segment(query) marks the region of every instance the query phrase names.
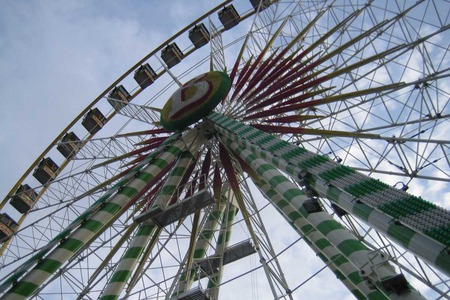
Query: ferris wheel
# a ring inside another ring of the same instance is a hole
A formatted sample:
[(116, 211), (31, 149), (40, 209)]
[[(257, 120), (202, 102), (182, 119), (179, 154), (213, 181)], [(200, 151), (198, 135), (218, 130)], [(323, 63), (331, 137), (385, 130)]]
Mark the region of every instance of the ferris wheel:
[(450, 33), (450, 4), (446, 1), (340, 1), (226, 1), (207, 11), (146, 55), (102, 92), (51, 142), (0, 203), (0, 299), (252, 299), (299, 299), (312, 281), (319, 279), (324, 289), (341, 288), (358, 299), (450, 298), (450, 212), (443, 207), (450, 179), (449, 119)]

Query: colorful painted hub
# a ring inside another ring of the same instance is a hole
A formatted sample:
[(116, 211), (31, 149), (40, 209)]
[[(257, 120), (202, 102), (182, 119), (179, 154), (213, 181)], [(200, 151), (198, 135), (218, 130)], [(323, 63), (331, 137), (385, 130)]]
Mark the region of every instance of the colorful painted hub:
[(161, 114), (161, 123), (164, 128), (170, 130), (181, 130), (207, 116), (226, 96), (231, 87), (231, 79), (227, 74), (219, 71), (212, 71), (194, 78), (186, 83), (175, 92), (169, 99), (163, 108)]

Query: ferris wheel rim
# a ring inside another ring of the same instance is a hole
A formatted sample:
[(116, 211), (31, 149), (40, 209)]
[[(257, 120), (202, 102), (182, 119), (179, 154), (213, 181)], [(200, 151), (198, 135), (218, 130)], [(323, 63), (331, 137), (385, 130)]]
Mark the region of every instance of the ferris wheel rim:
[[(106, 95), (107, 91), (111, 90), (116, 84), (113, 84), (106, 90), (103, 96)], [(65, 131), (66, 133), (66, 130), (64, 130), (62, 134), (61, 132), (61, 136), (58, 136), (58, 137), (55, 141), (59, 140), (62, 136)], [(135, 69), (130, 69), (129, 73), (128, 74), (132, 72)], [(141, 64), (139, 63), (135, 65), (135, 67)], [(52, 145), (52, 147), (56, 145), (54, 142)], [(79, 116), (77, 120), (78, 120), (82, 117)], [(161, 45), (161, 49), (165, 46)], [(43, 153), (42, 158), (46, 155), (44, 154)], [(89, 109), (87, 108), (86, 108), (85, 111)], [(120, 80), (116, 81), (119, 82), (120, 82)], [(37, 161), (34, 163), (37, 164)], [(98, 98), (100, 99), (102, 96)], [(75, 119), (74, 121), (76, 121)], [(19, 182), (18, 184), (20, 184)], [(13, 189), (14, 191), (14, 188)]]

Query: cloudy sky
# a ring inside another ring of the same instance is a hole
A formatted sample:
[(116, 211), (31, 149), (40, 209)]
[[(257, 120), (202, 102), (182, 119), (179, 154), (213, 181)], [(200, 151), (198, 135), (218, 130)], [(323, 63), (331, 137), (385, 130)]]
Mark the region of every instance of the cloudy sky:
[[(0, 179), (0, 196), (6, 195), (17, 180), (36, 158), (53, 140), (70, 121), (113, 81), (137, 61), (158, 45), (201, 14), (202, 14), (221, 2), (208, 0), (182, 1), (46, 1), (16, 1), (0, 0), (1, 7), (0, 14), (0, 110), (2, 111), (0, 139), (0, 164), (2, 168)], [(320, 281), (312, 281), (308, 288), (302, 290), (301, 295), (321, 296), (342, 294), (351, 298), (343, 287), (328, 272), (322, 278), (331, 280), (332, 285), (325, 289)], [(307, 268), (312, 271), (318, 271), (322, 266), (314, 261)], [(295, 273), (299, 270), (288, 270)], [(304, 251), (298, 247), (297, 251)]]
[(190, 1), (173, 1), (165, 3), (158, 1), (138, 1), (132, 2), (104, 1), (1, 1), (3, 7), (0, 13), (0, 109), (4, 113), (0, 122), (3, 129), (0, 135), (0, 159), (3, 170), (0, 193), (5, 194), (17, 179), (69, 122), (115, 79), (146, 54), (189, 22), (218, 3), (213, 1), (197, 1), (196, 6), (186, 10), (185, 5)]

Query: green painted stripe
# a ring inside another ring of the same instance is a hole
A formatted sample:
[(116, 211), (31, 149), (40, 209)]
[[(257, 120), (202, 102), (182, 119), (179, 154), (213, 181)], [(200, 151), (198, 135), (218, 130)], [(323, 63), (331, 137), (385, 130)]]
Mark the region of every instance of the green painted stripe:
[[(184, 167), (174, 167), (171, 171), (172, 176), (183, 176), (186, 170), (186, 168)], [(190, 157), (189, 158), (190, 160)]]
[(61, 262), (51, 259), (45, 259), (39, 263), (38, 264), (36, 268), (37, 269), (41, 270), (50, 274), (53, 274), (62, 264)]
[(88, 220), (82, 224), (81, 227), (88, 230), (92, 232), (97, 232), (104, 224), (98, 221), (94, 220)]
[(282, 210), (285, 207), (289, 205), (289, 202), (283, 199), (281, 200), (280, 200), (275, 203), (274, 204), (279, 208)]
[[(268, 164), (264, 164), (260, 166), (255, 170), (255, 171), (259, 173), (260, 174), (262, 174), (268, 171), (273, 169), (274, 168), (270, 165)], [(251, 159), (250, 162), (252, 161)]]
[(114, 300), (118, 299), (119, 296), (117, 295), (104, 295), (106, 296), (102, 296), (98, 299), (101, 300)]
[(353, 206), (352, 212), (364, 220), (368, 221), (371, 213), (373, 212), (373, 209), (365, 204), (359, 203), (356, 202)]
[(278, 195), (276, 191), (272, 189), (271, 189), (267, 191), (266, 190), (266, 194), (271, 200), (274, 196)]
[(351, 282), (352, 282), (356, 285), (357, 285), (364, 281), (361, 277), (360, 274), (361, 273), (357, 271), (352, 273), (351, 273), (347, 276)]
[(303, 218), (303, 217), (298, 211), (295, 211), (291, 212), (286, 216), (294, 223), (298, 220)]
[(347, 279), (344, 274), (340, 272), (340, 271), (336, 269), (333, 273), (335, 274), (336, 278), (342, 281)]
[(123, 188), (119, 190), (118, 194), (126, 196), (130, 198), (131, 198), (137, 194), (138, 192), (138, 190), (132, 187), (123, 187)]
[(367, 251), (367, 249), (360, 241), (356, 240), (345, 240), (337, 245), (337, 248), (347, 257), (348, 257), (352, 254), (358, 251)]
[(274, 187), (276, 187), (280, 184), (286, 182), (286, 178), (284, 176), (280, 175), (275, 175), (277, 176), (273, 176), (269, 181), (269, 184)]
[(129, 258), (137, 259), (139, 257), (143, 250), (143, 247), (130, 247), (132, 248), (128, 248), (123, 257), (123, 259), (131, 259)]
[(387, 296), (386, 296), (381, 292), (377, 290), (372, 290), (372, 291), (368, 293), (368, 295), (364, 298), (362, 299), (375, 300), (387, 300), (391, 299)]
[(311, 232), (316, 230), (312, 225), (308, 224), (305, 225), (299, 228), (305, 235), (309, 235)]
[(32, 294), (38, 287), (36, 284), (24, 281), (20, 281), (22, 282), (19, 282), (15, 285), (12, 288), (9, 292), (11, 294), (16, 294), (27, 297), (30, 297)]
[[(58, 241), (62, 240), (70, 234), (71, 230), (65, 229), (57, 235), (55, 236), (53, 240)], [(36, 258), (38, 259), (42, 258), (45, 254), (41, 252), (37, 254), (32, 258)]]
[(228, 216), (228, 222), (234, 221), (233, 220), (237, 212), (237, 207), (236, 209), (230, 210), (231, 211), (227, 214)]
[(140, 172), (136, 177), (136, 178), (145, 182), (148, 183), (154, 178), (154, 175), (150, 173), (144, 172)]
[(321, 232), (324, 236), (326, 236), (331, 232), (339, 229), (343, 229), (342, 225), (334, 220), (326, 220), (317, 225), (317, 230)]
[[(74, 221), (74, 223), (79, 223), (89, 218), (93, 213), (93, 211), (85, 211), (85, 212), (79, 215)], [(70, 230), (68, 230), (66, 231), (70, 233)], [(61, 235), (63, 234), (61, 233), (60, 233)], [(99, 205), (101, 205), (100, 203)]]
[(81, 241), (77, 239), (72, 238), (68, 238), (68, 239), (61, 243), (60, 248), (68, 250), (72, 252), (74, 252), (81, 248), (82, 247), (84, 243)]
[[(265, 159), (265, 161), (271, 165), (275, 162), (271, 161), (271, 156), (267, 155), (270, 154), (265, 151), (261, 151), (261, 149), (260, 148), (256, 146), (255, 147), (251, 146), (253, 147), (249, 147), (249, 150), (253, 152), (254, 153), (258, 153), (258, 157)], [(274, 158), (273, 156), (272, 161)]]
[(194, 258), (202, 258), (204, 257), (206, 253), (206, 249), (196, 249), (194, 252)]
[(360, 300), (364, 300), (368, 298), (362, 294), (359, 290), (355, 289), (350, 291), (353, 295), (354, 295), (356, 299)]
[[(293, 174), (296, 173), (296, 169), (297, 169), (296, 167), (288, 163), (289, 164), (285, 165), (286, 172), (289, 174)], [(279, 162), (278, 158), (277, 161)]]
[(322, 238), (318, 240), (314, 243), (318, 249), (322, 250), (321, 251), (327, 247), (329, 247), (331, 245), (329, 241), (327, 240), (328, 239)]
[(345, 263), (349, 263), (349, 260), (344, 256), (340, 254), (336, 254), (338, 255), (334, 255), (330, 260), (334, 263), (333, 264), (338, 267)]
[(214, 275), (216, 276), (211, 276), (209, 281), (208, 282), (207, 289), (211, 289), (217, 287), (219, 283), (218, 280), (218, 275)]
[(397, 242), (401, 243), (404, 247), (408, 247), (409, 244), (411, 240), (416, 234), (415, 232), (404, 226), (400, 224), (397, 225), (393, 223), (389, 226), (387, 231), (388, 235), (389, 235), (396, 239)]
[(109, 202), (105, 204), (106, 205), (102, 207), (101, 210), (109, 213), (113, 215), (117, 213), (117, 212), (121, 210), (122, 206), (119, 205), (115, 203)]
[(172, 195), (176, 189), (177, 185), (164, 185), (162, 189), (160, 190), (160, 194), (163, 195)]
[(281, 196), (285, 199), (287, 199), (289, 202), (293, 200), (291, 199), (295, 199), (293, 198), (304, 196), (304, 193), (300, 190), (296, 188), (292, 188), (285, 190)]
[(157, 166), (158, 168), (162, 169), (167, 166), (167, 161), (163, 159), (159, 158), (156, 158), (152, 163), (153, 166)]
[(11, 276), (6, 280), (4, 281), (3, 285), (9, 285), (16, 282), (27, 270), (21, 270), (21, 271), (16, 273)]
[(342, 192), (338, 189), (333, 187), (329, 187), (327, 190), (327, 194), (326, 195), (328, 199), (332, 199), (335, 203), (337, 203), (339, 202), (339, 198)]
[(219, 211), (215, 211), (211, 213), (210, 214), (208, 217), (208, 221), (216, 221), (220, 220), (220, 219), (222, 215), (222, 211), (218, 210)]
[(182, 149), (181, 149), (177, 146), (170, 146), (164, 150), (166, 151), (164, 152), (172, 154), (174, 156), (178, 156), (182, 151)]
[(231, 231), (226, 231), (226, 233), (224, 234), (219, 234), (219, 237), (217, 239), (217, 244), (223, 244), (224, 242), (228, 242), (230, 239), (231, 235)]
[(155, 227), (154, 225), (142, 225), (141, 227), (140, 225), (138, 232), (137, 231), (136, 236), (147, 236), (151, 234)]
[[(144, 164), (142, 161), (141, 164), (138, 165), (134, 168), (130, 170), (129, 174), (135, 174), (139, 172), (143, 169), (144, 165)], [(149, 159), (148, 157), (144, 159), (144, 160), (146, 164)]]
[(131, 271), (127, 270), (122, 270), (124, 271), (116, 271), (113, 275), (109, 281), (109, 283), (118, 282), (124, 282), (128, 279), (131, 274)]
[(187, 278), (188, 277), (186, 272), (183, 272), (180, 277), (179, 281), (185, 281)]
[(445, 251), (441, 252), (439, 256), (436, 258), (435, 263), (438, 266), (442, 269), (444, 270), (448, 270), (450, 265), (450, 257)]

